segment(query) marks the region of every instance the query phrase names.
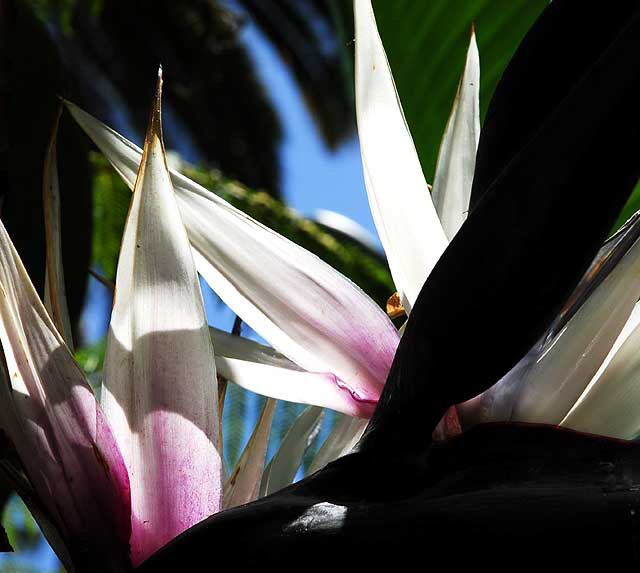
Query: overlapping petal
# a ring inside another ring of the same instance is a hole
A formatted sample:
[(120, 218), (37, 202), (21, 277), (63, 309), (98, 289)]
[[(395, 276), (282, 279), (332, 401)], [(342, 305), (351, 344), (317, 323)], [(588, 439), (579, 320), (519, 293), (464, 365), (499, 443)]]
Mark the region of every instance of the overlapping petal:
[[(331, 372), (341, 381), (353, 396), (362, 401), (375, 401), (378, 397), (391, 364), (399, 338), (397, 331), (386, 315), (357, 286), (314, 255), (252, 219), (209, 191), (176, 172), (171, 172), (179, 209), (191, 243), (198, 270), (221, 298), (257, 332), (279, 351), (304, 369), (313, 372)], [(141, 155), (138, 147), (72, 104), (66, 105), (76, 120), (101, 150), (129, 186), (133, 186)]]
[(228, 509), (255, 500), (259, 495), (269, 437), (276, 405), (276, 400), (268, 399), (265, 403), (261, 414), (250, 438), (225, 487), (224, 495), (223, 508)]
[(131, 555), (134, 566), (192, 525), (220, 510), (222, 497), (222, 467), (218, 446), (219, 430), (215, 363), (197, 274), (167, 169), (161, 133), (160, 84), (147, 135), (144, 152), (124, 233), (118, 268), (115, 297), (106, 350), (102, 399), (105, 413), (114, 431), (129, 471), (132, 493)]
[(566, 417), (561, 421), (561, 425), (577, 430), (623, 439), (636, 439), (640, 433), (640, 415), (638, 411), (638, 403), (640, 399), (640, 303), (638, 303), (611, 350), (595, 376)]
[(65, 541), (67, 553), (60, 556), (70, 570), (82, 563), (88, 570), (118, 572), (126, 568), (130, 525), (130, 496), (128, 475), (115, 439), (81, 370), (77, 365), (42, 304), (3, 225), (0, 222), (0, 340), (5, 354), (8, 379), (1, 382), (0, 424), (15, 445), (30, 481), (49, 513), (48, 518), (58, 529), (59, 538)]
[(479, 55), (474, 30), (472, 30), (465, 66), (444, 135), (440, 147), (433, 186), (432, 199), (446, 235), (451, 240), (467, 217), (475, 167), (475, 159), (480, 133), (480, 114), (479, 107), (480, 73)]
[(246, 389), (270, 397), (305, 404), (315, 405), (332, 409), (353, 416), (369, 418), (375, 406), (375, 401), (358, 399), (334, 374), (327, 372), (307, 372), (272, 348), (244, 338), (236, 336), (214, 328), (210, 328), (211, 336), (216, 355), (216, 367), (219, 374)]
[[(605, 367), (612, 359), (637, 322), (637, 318), (631, 316), (640, 294), (640, 215), (635, 215), (621, 230), (604, 245), (558, 318), (548, 331), (515, 368), (498, 383), (482, 395), (458, 407), (468, 425), (482, 421), (503, 420), (560, 424), (567, 414), (601, 375)], [(609, 435), (582, 423), (580, 430)]]
[(405, 309), (409, 313), (427, 277), (446, 247), (448, 242), (435, 210), (400, 103), (394, 82), (377, 28), (370, 0), (354, 0), (356, 44), (356, 107), (364, 177), (373, 218), (389, 262), (391, 273)]
[(56, 120), (45, 158), (43, 174), (43, 206), (45, 222), (46, 250), (45, 294), (44, 300), (45, 306), (57, 329), (63, 336), (68, 347), (73, 351), (72, 333), (66, 297), (66, 293), (62, 260), (60, 196), (57, 166), (57, 152), (56, 145), (58, 122), (62, 109), (60, 109)]
[(282, 441), (278, 450), (265, 469), (259, 491), (262, 496), (268, 495), (288, 486), (292, 483), (301, 464), (305, 453), (319, 432), (324, 412), (322, 408), (314, 406), (308, 406), (295, 420)]

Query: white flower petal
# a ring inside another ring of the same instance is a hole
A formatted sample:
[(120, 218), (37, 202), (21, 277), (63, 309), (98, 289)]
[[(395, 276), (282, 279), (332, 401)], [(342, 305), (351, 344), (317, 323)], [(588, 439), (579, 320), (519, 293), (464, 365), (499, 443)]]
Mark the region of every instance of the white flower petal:
[(623, 329), (628, 330), (628, 320), (640, 295), (640, 219), (637, 215), (618, 233), (605, 244), (580, 283), (560, 316), (548, 332), (511, 372), (484, 394), (460, 406), (465, 424), (483, 421), (510, 420), (525, 422), (559, 424), (574, 405), (603, 364)]
[[(377, 400), (389, 370), (399, 338), (398, 332), (383, 311), (354, 284), (314, 255), (252, 219), (223, 200), (180, 174), (173, 172), (172, 177), (178, 204), (192, 247), (197, 269), (227, 305), (273, 346), (304, 369), (313, 372), (332, 372), (361, 400)], [(68, 101), (67, 106), (74, 117), (110, 161), (129, 186), (133, 186), (141, 154), (139, 148)]]
[(71, 554), (82, 555), (88, 566), (94, 566), (106, 571), (119, 571), (128, 561), (127, 548), (130, 527), (129, 482), (124, 462), (112, 433), (82, 372), (76, 363), (41, 302), (4, 227), (0, 221), (0, 339), (6, 360), (0, 367), (0, 426), (14, 444), (29, 479), (57, 530), (52, 544), (61, 549), (60, 537)]
[[(545, 343), (537, 360), (531, 367), (522, 383), (511, 416), (513, 420), (531, 422), (560, 423), (575, 403), (599, 369), (629, 318), (640, 295), (640, 241), (637, 237), (640, 223), (636, 222), (620, 234), (618, 248), (624, 249), (626, 243), (628, 249), (608, 275), (593, 291), (557, 335)], [(604, 262), (598, 259), (596, 270)], [(629, 247), (628, 240), (634, 241)]]
[(410, 133), (407, 126), (377, 27), (370, 0), (354, 0), (356, 44), (356, 108), (364, 176), (373, 218), (388, 259), (392, 275), (405, 309), (409, 313), (428, 275), (447, 246), (448, 242), (435, 210)]
[(322, 408), (309, 405), (295, 420), (282, 441), (278, 450), (271, 460), (264, 472), (260, 490), (260, 496), (268, 495), (288, 486), (292, 483), (301, 464), (305, 453), (319, 431), (324, 412)]
[(309, 468), (308, 476), (326, 466), (329, 463), (349, 453), (358, 442), (367, 426), (369, 421), (347, 416), (343, 416), (336, 424), (314, 458)]
[(622, 439), (636, 439), (640, 433), (640, 414), (638, 408), (640, 401), (640, 303), (637, 303), (631, 316), (603, 364), (568, 415), (562, 420), (561, 425), (577, 430)]
[(276, 399), (267, 399), (260, 417), (248, 442), (225, 487), (223, 509), (231, 508), (257, 499), (263, 474), (268, 442), (276, 404)]
[(331, 373), (307, 372), (273, 349), (258, 343), (214, 328), (210, 328), (211, 336), (216, 355), (216, 366), (218, 373), (227, 379), (250, 391), (277, 399), (329, 408), (353, 416), (368, 418), (372, 415), (376, 402), (359, 400)]
[(43, 206), (45, 223), (46, 253), (45, 289), (44, 298), (45, 306), (58, 330), (63, 336), (68, 347), (73, 351), (72, 332), (67, 303), (62, 258), (61, 231), (60, 196), (57, 165), (56, 141), (60, 112), (56, 119), (45, 158), (43, 174)]
[(166, 166), (160, 126), (160, 84), (145, 144), (145, 149), (123, 238), (117, 274), (116, 292), (106, 349), (103, 388), (103, 407), (117, 439), (130, 475), (132, 495), (131, 555), (134, 566), (186, 529), (220, 510), (222, 498), (222, 467), (218, 445), (219, 431), (215, 363), (197, 274)]
[(480, 86), (480, 72), (479, 55), (474, 31), (472, 31), (464, 70), (440, 147), (432, 192), (432, 198), (448, 240), (453, 238), (467, 217), (475, 168), (475, 161), (480, 132), (479, 92)]

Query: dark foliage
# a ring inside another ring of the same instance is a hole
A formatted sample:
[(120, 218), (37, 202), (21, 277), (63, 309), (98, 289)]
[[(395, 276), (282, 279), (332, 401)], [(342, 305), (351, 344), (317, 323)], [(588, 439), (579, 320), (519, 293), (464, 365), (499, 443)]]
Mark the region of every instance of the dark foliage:
[[(216, 1), (199, 0), (187, 3), (167, 1), (122, 2), (118, 0), (105, 0), (98, 14), (93, 13), (85, 3), (78, 3), (73, 19), (74, 36), (60, 39), (70, 63), (69, 69), (87, 81), (82, 82), (83, 100), (87, 102), (89, 110), (104, 118), (122, 111), (114, 108), (114, 101), (105, 86), (117, 92), (123, 99), (139, 132), (143, 133), (147, 118), (148, 99), (153, 92), (156, 68), (162, 62), (166, 78), (166, 107), (184, 127), (191, 141), (200, 151), (202, 158), (213, 163), (229, 176), (236, 178), (248, 185), (278, 193), (279, 167), (277, 148), (281, 134), (279, 122), (240, 39), (241, 24)], [(168, 148), (176, 147), (170, 136), (178, 130), (168, 130)]]
[[(1, 73), (4, 125), (0, 127), (0, 137), (5, 138), (6, 145), (0, 145), (0, 164), (2, 168), (2, 195), (1, 216), (34, 283), (39, 290), (43, 289), (45, 262), (45, 248), (42, 201), (42, 181), (45, 152), (59, 105), (58, 95), (71, 89), (70, 78), (65, 72), (57, 50), (46, 29), (25, 4), (17, 0), (2, 2), (2, 66)], [(90, 242), (91, 204), (89, 168), (86, 161), (87, 146), (85, 138), (73, 122), (63, 118), (60, 126), (59, 139), (60, 186), (63, 215), (63, 254), (66, 265), (66, 284), (72, 320), (75, 325), (82, 308), (91, 246)]]

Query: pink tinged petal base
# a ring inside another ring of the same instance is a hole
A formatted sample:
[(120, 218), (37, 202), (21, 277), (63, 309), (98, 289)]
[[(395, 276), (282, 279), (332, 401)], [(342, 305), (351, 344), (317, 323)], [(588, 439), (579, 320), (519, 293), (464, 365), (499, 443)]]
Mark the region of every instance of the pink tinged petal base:
[(188, 223), (189, 237), (194, 248), (194, 257), (198, 270), (224, 302), (275, 348), (305, 370), (312, 372), (330, 372), (349, 386), (357, 398), (365, 401), (377, 398), (386, 380), (399, 339), (397, 331), (386, 315), (359, 287), (311, 253), (228, 206), (222, 205), (218, 199), (191, 193), (180, 200), (181, 214)]
[(41, 303), (3, 226), (0, 222), (0, 338), (6, 359), (5, 379), (1, 385), (0, 424), (15, 445), (28, 477), (49, 513), (48, 517), (58, 530), (54, 547), (59, 548), (61, 538), (66, 546), (60, 555), (69, 570), (82, 570), (118, 572), (126, 569), (128, 562), (128, 544), (130, 528), (130, 496), (128, 475), (116, 442), (89, 386)]
[(134, 567), (186, 529), (220, 510), (222, 495), (222, 465), (218, 448), (219, 431), (215, 361), (207, 327), (198, 278), (168, 172), (161, 138), (159, 90), (145, 144), (145, 151), (136, 183), (119, 259), (115, 300), (108, 338), (104, 374), (103, 407), (115, 433), (129, 471), (132, 493), (131, 555)]
[(258, 343), (214, 328), (210, 328), (211, 337), (216, 354), (216, 366), (218, 373), (225, 378), (250, 391), (277, 399), (329, 408), (347, 415), (368, 418), (372, 415), (379, 396), (376, 386), (363, 397), (358, 394), (350, 387), (331, 373), (307, 372), (272, 348)]
[[(359, 288), (316, 256), (256, 221), (206, 189), (176, 172), (171, 172), (177, 203), (192, 246), (197, 269), (225, 303), (276, 349), (304, 369), (311, 372), (330, 372), (346, 383), (361, 400), (377, 398), (387, 377), (399, 339), (397, 330), (383, 311)], [(141, 155), (138, 147), (71, 103), (66, 102), (69, 111), (100, 149), (129, 186), (133, 187)], [(437, 226), (437, 215), (431, 205)], [(445, 244), (444, 233), (439, 229)]]

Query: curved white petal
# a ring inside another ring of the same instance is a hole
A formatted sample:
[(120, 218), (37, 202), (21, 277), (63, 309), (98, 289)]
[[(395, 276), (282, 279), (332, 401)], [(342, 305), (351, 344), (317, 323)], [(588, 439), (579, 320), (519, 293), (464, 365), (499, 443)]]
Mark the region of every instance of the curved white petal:
[(62, 261), (60, 195), (58, 178), (56, 141), (60, 111), (55, 123), (45, 158), (43, 174), (43, 207), (45, 223), (46, 251), (45, 291), (44, 296), (45, 306), (51, 317), (57, 329), (63, 336), (68, 347), (73, 351), (72, 329), (67, 305), (63, 266)]
[(316, 454), (308, 470), (308, 476), (321, 469), (329, 463), (349, 453), (358, 442), (367, 426), (368, 421), (343, 415), (336, 424), (327, 438)]
[(409, 313), (428, 275), (447, 246), (448, 242), (433, 205), (415, 148), (405, 120), (394, 82), (377, 28), (370, 0), (354, 0), (356, 45), (355, 43), (356, 108), (364, 177), (373, 218), (388, 259), (391, 272), (405, 310)]
[(640, 303), (637, 303), (631, 316), (603, 364), (588, 387), (568, 414), (562, 421), (560, 425), (581, 431), (623, 439), (636, 439), (640, 433), (640, 413), (638, 407), (640, 400)]
[(474, 31), (472, 31), (464, 70), (440, 147), (433, 186), (432, 199), (447, 237), (451, 241), (467, 217), (475, 166), (476, 153), (480, 134), (480, 115), (479, 104), (480, 72), (479, 55)]
[(367, 418), (371, 416), (375, 407), (375, 402), (358, 400), (332, 373), (307, 372), (273, 349), (258, 343), (214, 328), (210, 328), (211, 337), (216, 354), (216, 366), (218, 373), (227, 379), (250, 391), (277, 399), (329, 408), (349, 415)]
[[(313, 372), (332, 372), (361, 400), (377, 400), (391, 364), (399, 338), (398, 332), (383, 311), (354, 284), (314, 255), (259, 223), (194, 182), (172, 171), (172, 179), (180, 212), (190, 240), (197, 269), (227, 305), (273, 346), (304, 369)], [(139, 148), (68, 101), (67, 106), (76, 120), (106, 156), (129, 186), (133, 186), (141, 154)]]
[(526, 422), (558, 424), (562, 421), (588, 386), (610, 359), (612, 348), (621, 345), (621, 330), (626, 337), (634, 318), (629, 318), (640, 295), (640, 214), (636, 215), (602, 247), (561, 313), (549, 330), (516, 366), (496, 384), (481, 395), (459, 406), (464, 426), (486, 421), (510, 420)]
[(103, 407), (117, 439), (130, 475), (132, 491), (132, 520), (131, 553), (134, 566), (186, 529), (220, 510), (222, 498), (222, 466), (218, 448), (219, 431), (215, 363), (198, 278), (186, 233), (181, 220), (166, 164), (161, 136), (159, 89), (145, 143), (145, 151), (135, 186), (118, 264), (115, 299), (107, 342), (103, 386)]
[(557, 336), (545, 344), (540, 355), (528, 372), (522, 384), (511, 415), (512, 420), (559, 424), (575, 403), (599, 369), (625, 325), (640, 295), (640, 240), (636, 240), (634, 244), (601, 284), (591, 294)]
[[(73, 558), (81, 557), (88, 567), (95, 567), (105, 571), (120, 571), (128, 561), (127, 553), (130, 527), (129, 481), (126, 468), (113, 435), (82, 372), (76, 363), (41, 302), (4, 227), (0, 221), (0, 340), (7, 364), (0, 364), (0, 426), (14, 444), (30, 481)], [(61, 547), (58, 539), (54, 539), (54, 547)]]
[(260, 496), (268, 495), (288, 486), (292, 483), (301, 464), (305, 453), (319, 432), (324, 412), (322, 408), (309, 405), (295, 420), (282, 441), (278, 450), (271, 460), (264, 472), (260, 490)]
[(231, 508), (257, 499), (263, 474), (268, 442), (276, 404), (276, 399), (267, 399), (260, 417), (248, 442), (225, 487), (223, 509)]

